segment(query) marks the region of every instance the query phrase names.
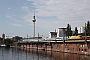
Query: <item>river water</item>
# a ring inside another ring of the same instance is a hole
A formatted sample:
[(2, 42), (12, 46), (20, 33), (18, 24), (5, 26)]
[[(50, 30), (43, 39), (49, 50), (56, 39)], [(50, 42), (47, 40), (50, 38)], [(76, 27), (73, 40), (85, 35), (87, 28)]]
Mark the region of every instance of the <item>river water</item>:
[(6, 47), (0, 47), (0, 60), (90, 60), (90, 56), (83, 55), (73, 54), (67, 53), (55, 52), (47, 51), (37, 50), (39, 51), (31, 49), (27, 50), (23, 49), (12, 48)]

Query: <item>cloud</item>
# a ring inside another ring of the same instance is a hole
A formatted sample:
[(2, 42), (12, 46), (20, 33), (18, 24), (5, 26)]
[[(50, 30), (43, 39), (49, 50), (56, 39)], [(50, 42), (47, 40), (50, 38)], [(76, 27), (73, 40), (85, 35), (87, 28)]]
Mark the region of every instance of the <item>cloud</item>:
[(26, 0), (29, 1), (34, 1), (32, 0)]
[(17, 15), (11, 15), (13, 16), (9, 15), (6, 15), (6, 17), (16, 22), (20, 22), (20, 20), (18, 20), (14, 17), (12, 17)]
[[(41, 17), (45, 16), (43, 17), (47, 16), (45, 17), (50, 16), (54, 17), (52, 16), (57, 17), (52, 19), (57, 21), (57, 23), (61, 24), (58, 26), (62, 26), (65, 25), (66, 21), (68, 23), (72, 23), (72, 21), (75, 25), (76, 23), (80, 24), (78, 26), (84, 25), (82, 24), (88, 19), (90, 19), (89, 15), (90, 17), (90, 7), (88, 2), (90, 2), (89, 0), (81, 0), (83, 1), (79, 0), (80, 1), (76, 0), (39, 0), (35, 2), (36, 4), (36, 9), (37, 7), (36, 12), (37, 16)], [(49, 20), (44, 22), (51, 22), (53, 24), (55, 23), (50, 20), (53, 18), (49, 18), (51, 19), (47, 19)], [(41, 20), (46, 20), (44, 18)], [(83, 19), (85, 21), (82, 22)], [(79, 23), (80, 21), (83, 23)], [(56, 24), (57, 26), (59, 25), (57, 24)], [(63, 25), (62, 23), (63, 21)]]
[(10, 10), (12, 8), (7, 8)]
[(26, 15), (21, 18), (26, 22), (30, 22), (28, 23), (32, 22), (33, 15), (34, 14), (30, 13)]
[[(78, 27), (79, 27), (83, 26), (86, 21), (90, 19), (90, 8), (89, 3), (90, 1), (88, 0), (34, 0), (36, 1), (30, 0), (26, 0), (32, 2), (32, 5), (28, 6), (22, 6), (21, 9), (25, 12), (27, 13), (22, 17), (23, 21), (31, 23), (33, 26), (32, 21), (32, 20), (34, 12), (31, 11), (34, 11), (34, 5), (35, 3), (35, 8), (36, 22), (36, 28), (39, 29), (45, 29), (43, 30), (47, 29), (49, 31), (53, 29), (55, 29), (59, 27), (66, 27), (66, 26), (69, 22), (70, 24), (73, 28), (77, 26)], [(30, 9), (31, 8), (33, 9)]]
[(21, 27), (23, 25), (19, 24), (13, 24), (11, 25)]
[(26, 4), (28, 3), (24, 3), (22, 4)]
[(5, 16), (8, 18), (12, 18), (12, 16), (8, 15)]
[(27, 6), (22, 6), (21, 9), (26, 12), (29, 12), (29, 7)]
[[(7, 4), (6, 5), (3, 3), (5, 5), (1, 5), (5, 8), (2, 8), (2, 11), (5, 13), (0, 12), (2, 13), (0, 16), (2, 17), (6, 15), (6, 19), (6, 20), (10, 20), (7, 22), (12, 23), (14, 23), (10, 25), (16, 26), (20, 26), (18, 27), (25, 26), (26, 29), (28, 27), (22, 24), (30, 25), (28, 26), (30, 27), (34, 27), (32, 26), (33, 24), (32, 20), (34, 13), (34, 7), (35, 9), (36, 23), (36, 30), (37, 32), (41, 31), (40, 32), (42, 31), (44, 35), (45, 34), (47, 33), (48, 35), (48, 32), (53, 30), (57, 28), (64, 27), (66, 27), (68, 23), (70, 24), (72, 28), (77, 27), (75, 26), (79, 27), (83, 26), (85, 22), (90, 21), (89, 18), (90, 20), (90, 0), (28, 0), (24, 1), (14, 1), (16, 2), (15, 5), (12, 6), (11, 4), (8, 4), (8, 6), (6, 6)], [(12, 3), (14, 2), (10, 1), (8, 2), (12, 2)], [(5, 15), (3, 15), (4, 13)], [(5, 30), (4, 28), (3, 30)], [(35, 7), (34, 6), (35, 4)], [(31, 29), (32, 31), (32, 28)], [(43, 32), (44, 31), (46, 32)]]

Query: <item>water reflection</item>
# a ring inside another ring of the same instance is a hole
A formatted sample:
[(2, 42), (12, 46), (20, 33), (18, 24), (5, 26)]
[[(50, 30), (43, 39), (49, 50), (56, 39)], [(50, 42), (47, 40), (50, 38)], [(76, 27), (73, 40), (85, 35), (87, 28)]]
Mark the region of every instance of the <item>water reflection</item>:
[(90, 56), (83, 55), (73, 54), (66, 53), (56, 52), (47, 51), (39, 50), (38, 51), (34, 49), (27, 49), (29, 50), (22, 49), (10, 48), (4, 47), (0, 47), (0, 60), (90, 60)]

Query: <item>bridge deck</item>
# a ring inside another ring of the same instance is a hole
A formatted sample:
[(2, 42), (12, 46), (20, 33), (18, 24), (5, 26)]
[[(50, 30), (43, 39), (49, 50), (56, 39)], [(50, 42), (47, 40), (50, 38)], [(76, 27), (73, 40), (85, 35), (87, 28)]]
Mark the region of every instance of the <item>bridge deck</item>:
[(37, 40), (38, 41), (22, 41), (16, 42), (20, 44), (25, 43), (89, 43), (90, 41), (90, 40), (39, 40), (41, 41)]

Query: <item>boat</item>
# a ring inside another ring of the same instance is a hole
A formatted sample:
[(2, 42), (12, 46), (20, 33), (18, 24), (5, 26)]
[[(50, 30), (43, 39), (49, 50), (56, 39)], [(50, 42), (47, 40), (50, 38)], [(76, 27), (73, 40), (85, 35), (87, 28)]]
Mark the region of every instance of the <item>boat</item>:
[(1, 44), (0, 46), (5, 47), (3, 46), (7, 46), (5, 44)]

